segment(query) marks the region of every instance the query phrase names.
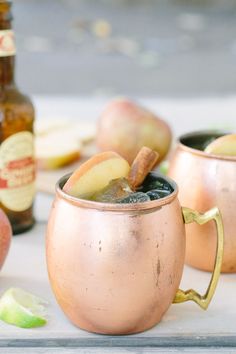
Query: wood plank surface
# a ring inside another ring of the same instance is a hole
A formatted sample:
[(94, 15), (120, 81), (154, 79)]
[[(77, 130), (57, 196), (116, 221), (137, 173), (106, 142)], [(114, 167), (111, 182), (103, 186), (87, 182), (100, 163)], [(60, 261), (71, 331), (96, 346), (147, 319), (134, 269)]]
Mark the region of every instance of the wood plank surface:
[(52, 348), (8, 348), (0, 349), (0, 353), (9, 354), (62, 354), (146, 354), (160, 354), (167, 353), (202, 354), (210, 354), (214, 353), (221, 354), (231, 354), (236, 353), (236, 348), (182, 348), (149, 348), (151, 347), (143, 348), (57, 348)]

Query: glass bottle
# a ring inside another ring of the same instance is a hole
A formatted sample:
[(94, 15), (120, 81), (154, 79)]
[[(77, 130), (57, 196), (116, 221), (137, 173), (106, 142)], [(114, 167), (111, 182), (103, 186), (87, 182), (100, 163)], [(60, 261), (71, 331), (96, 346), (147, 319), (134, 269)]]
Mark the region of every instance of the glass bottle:
[(15, 49), (14, 34), (11, 28), (12, 17), (10, 9), (12, 2), (0, 0), (0, 207), (5, 211), (9, 218), (13, 229), (13, 233), (16, 234), (23, 232), (32, 227), (34, 223), (33, 210), (33, 202), (35, 194), (35, 171), (34, 148), (33, 126), (34, 120), (34, 108), (29, 98), (21, 93), (15, 84), (14, 79)]

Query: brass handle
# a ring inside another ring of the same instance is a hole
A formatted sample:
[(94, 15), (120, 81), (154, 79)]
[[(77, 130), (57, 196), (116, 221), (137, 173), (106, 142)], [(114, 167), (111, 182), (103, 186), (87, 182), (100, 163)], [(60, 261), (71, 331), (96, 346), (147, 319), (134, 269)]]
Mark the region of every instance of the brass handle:
[(196, 222), (200, 225), (204, 224), (210, 220), (214, 220), (216, 224), (217, 230), (217, 248), (214, 269), (210, 282), (206, 292), (203, 296), (198, 293), (192, 289), (185, 291), (179, 289), (177, 292), (173, 302), (175, 303), (179, 303), (187, 301), (193, 301), (197, 303), (202, 309), (206, 310), (211, 302), (213, 296), (219, 279), (223, 257), (224, 243), (224, 233), (222, 219), (218, 208), (214, 208), (210, 210), (203, 214), (188, 208), (183, 207), (182, 210), (184, 221), (186, 224)]

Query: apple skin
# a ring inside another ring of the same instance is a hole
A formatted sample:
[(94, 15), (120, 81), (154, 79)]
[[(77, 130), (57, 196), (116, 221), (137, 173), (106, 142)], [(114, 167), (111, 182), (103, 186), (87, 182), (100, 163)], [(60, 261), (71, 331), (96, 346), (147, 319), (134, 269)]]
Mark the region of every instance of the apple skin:
[(151, 112), (146, 109), (127, 99), (118, 99), (109, 103), (98, 120), (97, 129), (97, 136), (96, 143), (99, 150), (104, 151), (111, 150), (116, 152), (126, 159), (131, 164), (142, 146), (146, 146), (159, 153), (159, 158), (158, 163), (165, 157), (169, 150), (171, 144), (172, 136), (170, 128), (166, 122), (160, 119)]
[(10, 247), (12, 236), (12, 230), (11, 225), (8, 218), (1, 208), (0, 210), (0, 269), (1, 269), (4, 263)]

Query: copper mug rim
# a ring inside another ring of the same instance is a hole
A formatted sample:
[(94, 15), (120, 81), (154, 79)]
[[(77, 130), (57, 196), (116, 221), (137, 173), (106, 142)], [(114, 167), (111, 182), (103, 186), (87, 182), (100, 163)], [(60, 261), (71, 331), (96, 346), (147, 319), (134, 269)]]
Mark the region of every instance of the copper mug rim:
[(198, 155), (205, 158), (213, 159), (226, 160), (236, 162), (236, 156), (230, 156), (215, 154), (211, 154), (206, 152), (189, 146), (184, 143), (184, 140), (193, 137), (207, 135), (214, 135), (216, 134), (220, 136), (218, 137), (228, 134), (232, 134), (232, 132), (220, 130), (201, 130), (197, 131), (194, 131), (183, 134), (179, 136), (177, 140), (178, 144), (184, 151), (189, 152), (195, 155)]
[(158, 209), (165, 205), (170, 203), (177, 197), (178, 193), (178, 187), (174, 180), (166, 176), (164, 176), (158, 173), (154, 172), (156, 175), (161, 177), (167, 180), (167, 181), (172, 187), (174, 189), (172, 193), (165, 197), (156, 200), (145, 202), (129, 204), (125, 204), (105, 203), (88, 200), (74, 197), (66, 193), (62, 189), (65, 183), (72, 173), (67, 174), (61, 177), (56, 184), (55, 190), (57, 195), (68, 203), (72, 204), (77, 207), (90, 209), (94, 209), (102, 211), (124, 212), (126, 211), (133, 212)]

